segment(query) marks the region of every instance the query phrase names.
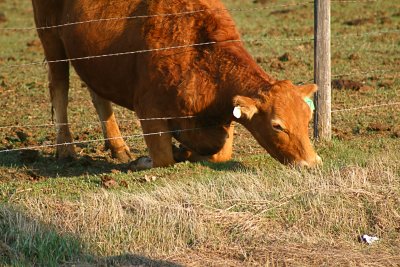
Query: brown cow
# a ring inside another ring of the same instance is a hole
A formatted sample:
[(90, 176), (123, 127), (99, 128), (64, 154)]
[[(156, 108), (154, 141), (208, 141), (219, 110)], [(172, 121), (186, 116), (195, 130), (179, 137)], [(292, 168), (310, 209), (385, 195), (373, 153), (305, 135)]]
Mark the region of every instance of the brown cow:
[[(69, 59), (212, 42), (216, 44), (194, 46), (148, 52), (70, 61), (83, 81), (89, 86), (93, 101), (103, 125), (104, 136), (111, 139), (108, 144), (114, 156), (123, 159), (129, 159), (129, 149), (122, 139), (109, 101), (135, 111), (140, 119), (170, 117), (194, 116), (194, 118), (182, 118), (158, 120), (142, 120), (141, 124), (153, 167), (169, 166), (180, 160), (208, 159), (215, 161), (225, 161), (231, 158), (234, 120), (246, 127), (261, 145), (276, 159), (283, 163), (312, 166), (321, 161), (313, 149), (308, 136), (308, 124), (313, 113), (303, 99), (316, 91), (316, 85), (296, 86), (288, 81), (277, 81), (265, 73), (255, 62), (240, 42), (228, 42), (240, 38), (233, 21), (221, 2), (216, 0), (189, 0), (153, 1), (129, 0), (124, 1), (102, 0), (32, 0), (36, 25), (39, 27), (106, 18), (132, 17), (128, 19), (112, 19), (37, 30), (44, 48), (47, 61)], [(50, 93), (58, 125), (57, 142), (61, 144), (72, 140), (67, 124), (67, 107), (69, 62), (49, 62)], [(74, 156), (74, 146), (64, 145), (57, 148), (58, 157)], [(172, 151), (172, 138), (178, 140), (184, 149)], [(161, 15), (195, 10), (206, 10), (189, 14)]]

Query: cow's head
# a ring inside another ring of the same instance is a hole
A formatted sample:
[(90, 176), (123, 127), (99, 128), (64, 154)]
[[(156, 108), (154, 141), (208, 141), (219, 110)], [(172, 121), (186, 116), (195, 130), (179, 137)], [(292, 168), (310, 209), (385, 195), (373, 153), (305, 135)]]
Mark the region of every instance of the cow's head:
[(244, 125), (252, 134), (256, 139), (268, 152), (272, 156), (283, 164), (291, 164), (311, 167), (321, 163), (321, 159), (314, 150), (309, 137), (308, 128), (313, 112), (311, 105), (306, 103), (307, 98), (311, 97), (317, 90), (317, 86), (313, 84), (301, 86), (296, 86), (288, 81), (281, 81), (276, 83), (266, 92), (254, 97), (236, 96), (233, 101), (234, 109), (233, 114), (237, 121)]

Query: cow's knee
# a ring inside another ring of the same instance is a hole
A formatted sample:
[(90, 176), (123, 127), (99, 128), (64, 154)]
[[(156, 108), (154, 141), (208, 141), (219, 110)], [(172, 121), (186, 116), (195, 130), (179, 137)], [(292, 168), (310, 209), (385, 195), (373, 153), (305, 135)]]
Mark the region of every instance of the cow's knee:
[(227, 137), (223, 146), (218, 152), (212, 155), (208, 156), (201, 155), (190, 149), (182, 145), (178, 147), (173, 146), (174, 157), (177, 162), (188, 161), (192, 162), (205, 161), (215, 162), (216, 163), (221, 162), (225, 162), (231, 160), (233, 148), (233, 137), (234, 127), (235, 126), (231, 125), (227, 127)]

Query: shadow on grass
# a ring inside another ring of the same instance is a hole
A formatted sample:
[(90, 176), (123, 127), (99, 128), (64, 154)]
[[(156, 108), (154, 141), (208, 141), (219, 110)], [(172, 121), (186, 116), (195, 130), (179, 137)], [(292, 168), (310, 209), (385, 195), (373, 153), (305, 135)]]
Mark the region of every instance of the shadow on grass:
[[(51, 154), (41, 153), (38, 151), (33, 151), (36, 153), (34, 157), (26, 158), (25, 154), (20, 152), (11, 152), (3, 157), (0, 157), (0, 167), (11, 168), (19, 168), (19, 175), (22, 179), (33, 180), (40, 178), (74, 177), (85, 175), (100, 175), (114, 172), (116, 170), (123, 172), (127, 172), (129, 169), (129, 163), (120, 163), (111, 160), (103, 156), (87, 156), (87, 155), (71, 160), (58, 160)], [(254, 168), (245, 165), (237, 161), (229, 161), (224, 163), (198, 162), (203, 166), (207, 167), (216, 171), (253, 172)], [(7, 180), (4, 176), (2, 180)]]
[(94, 256), (94, 253), (89, 252), (85, 249), (85, 245), (77, 237), (70, 234), (62, 234), (58, 233), (54, 226), (42, 222), (25, 214), (21, 211), (11, 206), (0, 205), (0, 266), (145, 266), (180, 267), (180, 265), (170, 262), (159, 260), (154, 260), (144, 256), (133, 254), (126, 254), (101, 258)]
[(34, 173), (33, 176), (48, 178), (55, 178), (60, 176), (65, 177), (74, 177), (89, 174), (93, 175), (110, 173), (114, 170), (126, 171), (129, 165), (110, 161), (105, 157), (97, 157), (85, 156), (72, 160), (58, 160), (51, 154), (38, 153), (33, 158), (26, 158), (19, 152), (10, 152), (5, 156), (0, 158), (0, 166), (8, 168), (23, 168), (31, 170), (30, 174)]

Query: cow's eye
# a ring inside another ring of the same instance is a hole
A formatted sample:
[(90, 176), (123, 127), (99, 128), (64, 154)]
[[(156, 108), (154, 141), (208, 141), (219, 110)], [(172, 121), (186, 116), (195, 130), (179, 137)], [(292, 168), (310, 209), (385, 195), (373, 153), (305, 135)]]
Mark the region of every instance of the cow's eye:
[(277, 123), (273, 123), (272, 126), (275, 131), (282, 132), (286, 130), (282, 127), (283, 126)]

